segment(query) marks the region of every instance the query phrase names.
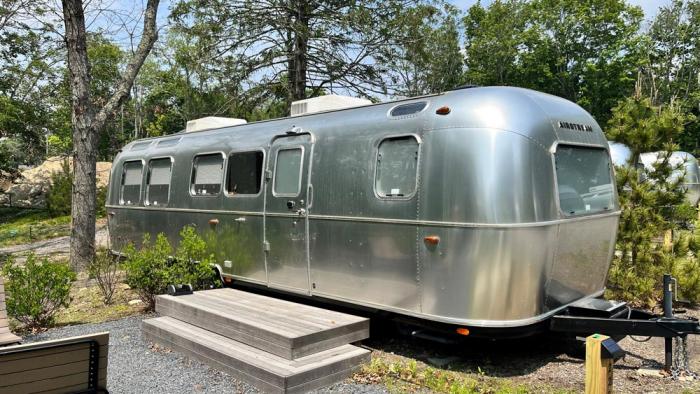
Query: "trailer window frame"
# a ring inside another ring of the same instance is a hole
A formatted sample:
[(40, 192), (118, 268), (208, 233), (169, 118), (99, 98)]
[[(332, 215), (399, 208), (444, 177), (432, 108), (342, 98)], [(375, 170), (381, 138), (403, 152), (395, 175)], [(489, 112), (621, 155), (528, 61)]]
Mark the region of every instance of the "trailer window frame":
[[(279, 197), (296, 198), (301, 194), (302, 190), (303, 172), (305, 165), (305, 155), (306, 151), (304, 145), (282, 145), (275, 151), (275, 157), (274, 170), (272, 180), (272, 195), (275, 197)], [(297, 193), (278, 193), (277, 190), (276, 183), (278, 175), (278, 166), (279, 152), (288, 150), (299, 150), (301, 153), (298, 176), (297, 189)]]
[[(267, 155), (264, 149), (260, 148), (251, 148), (253, 149), (238, 150), (232, 151), (227, 155), (224, 179), (224, 195), (228, 198), (253, 198), (258, 197), (262, 194), (264, 187), (264, 183)], [(232, 193), (229, 191), (231, 156), (238, 154), (253, 153), (257, 152), (262, 153), (262, 157), (260, 171), (259, 186), (258, 192), (254, 194)]]
[[(610, 214), (619, 210), (619, 206), (614, 166), (609, 147), (593, 144), (578, 143), (560, 142), (556, 142), (551, 149), (551, 154), (552, 170), (554, 178), (555, 203), (561, 219), (573, 219), (590, 216)], [(581, 212), (573, 213), (567, 212), (562, 209), (559, 181), (560, 181), (557, 165), (557, 153), (561, 147), (568, 148), (591, 150), (596, 150), (604, 152), (608, 163), (608, 174), (612, 187), (611, 191), (612, 193), (610, 206), (606, 209), (587, 212)]]
[[(373, 183), (372, 187), (376, 198), (383, 200), (397, 201), (406, 200), (410, 200), (414, 198), (418, 191), (420, 174), (420, 167), (422, 151), (422, 144), (423, 142), (420, 136), (414, 133), (403, 133), (399, 134), (393, 134), (382, 137), (377, 141), (375, 147), (374, 168)], [(377, 187), (380, 157), (380, 147), (385, 142), (394, 139), (400, 139), (403, 138), (413, 138), (417, 145), (417, 150), (414, 182), (412, 191), (408, 194), (400, 196), (396, 195), (384, 195), (380, 193)]]
[[(144, 175), (145, 159), (136, 159), (134, 160), (128, 160), (123, 162), (121, 166), (122, 171), (121, 175), (120, 184), (119, 200), (118, 201), (119, 205), (124, 206), (139, 206), (143, 200), (142, 195), (143, 189)], [(124, 198), (124, 187), (130, 185), (125, 185), (126, 177), (127, 165), (131, 163), (139, 163), (141, 166), (141, 173), (139, 186), (138, 201), (134, 202), (135, 203), (126, 204)]]
[[(172, 187), (172, 174), (174, 163), (174, 157), (170, 156), (160, 156), (156, 157), (151, 157), (148, 161), (146, 176), (145, 181), (144, 206), (149, 206), (160, 207), (169, 205), (171, 195)], [(167, 183), (168, 187), (167, 199), (166, 199), (165, 203), (159, 203), (156, 205), (151, 204), (150, 188), (151, 184), (151, 180), (152, 162), (160, 160), (165, 160), (169, 158), (170, 164), (170, 176)]]
[[(195, 197), (208, 198), (220, 196), (224, 185), (223, 177), (225, 173), (226, 161), (227, 157), (223, 151), (214, 151), (212, 152), (204, 152), (195, 154), (192, 159), (190, 178), (189, 185), (189, 192), (190, 196)], [(196, 193), (195, 184), (197, 158), (204, 156), (213, 156), (215, 155), (220, 155), (222, 160), (222, 166), (221, 177), (219, 180), (219, 189), (217, 193), (207, 194), (200, 194)]]

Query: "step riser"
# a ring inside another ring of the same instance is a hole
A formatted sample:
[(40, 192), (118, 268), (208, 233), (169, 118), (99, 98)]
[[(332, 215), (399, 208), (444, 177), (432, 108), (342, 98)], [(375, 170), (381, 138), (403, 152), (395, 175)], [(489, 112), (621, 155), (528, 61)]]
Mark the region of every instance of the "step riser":
[[(251, 321), (248, 316), (256, 314), (254, 308), (247, 305), (236, 305), (223, 297), (195, 293), (195, 295), (179, 297), (159, 296), (156, 301), (156, 311), (165, 316), (169, 316), (290, 360), (296, 359), (345, 344), (359, 341), (369, 337), (369, 321), (365, 319), (328, 328), (320, 329), (316, 332), (300, 335), (298, 331), (298, 323), (286, 322), (282, 319), (278, 322), (272, 321), (273, 317), (266, 318), (258, 315)], [(263, 307), (274, 310), (281, 307), (274, 305), (264, 305)], [(230, 313), (225, 314), (221, 311), (229, 309)], [(309, 316), (309, 321), (313, 320), (314, 316)]]
[[(245, 357), (260, 363), (260, 358), (249, 353), (261, 351), (246, 347), (244, 351), (234, 347), (226, 350), (226, 346), (246, 346), (218, 336), (208, 340), (196, 332), (186, 332), (185, 323), (178, 323), (180, 328), (162, 324), (159, 320), (169, 318), (147, 319), (141, 324), (144, 338), (175, 350), (225, 372), (266, 392), (277, 393), (289, 393), (304, 392), (329, 385), (351, 375), (361, 364), (369, 361), (369, 352), (349, 345), (341, 346), (342, 351), (328, 351), (315, 358), (311, 356), (296, 362), (273, 357), (265, 362), (276, 366), (278, 370), (288, 365), (298, 372), (276, 373), (245, 361)], [(297, 369), (305, 363), (315, 366), (301, 370)], [(216, 348), (217, 337), (223, 343)], [(335, 360), (324, 364), (323, 359), (333, 360), (335, 356)], [(338, 355), (349, 354), (339, 357)]]

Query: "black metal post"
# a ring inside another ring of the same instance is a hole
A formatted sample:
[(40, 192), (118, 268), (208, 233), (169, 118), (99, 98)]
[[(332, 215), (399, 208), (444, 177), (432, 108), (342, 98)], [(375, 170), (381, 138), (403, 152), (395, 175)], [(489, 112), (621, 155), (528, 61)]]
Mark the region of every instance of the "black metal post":
[[(663, 279), (663, 302), (664, 318), (673, 318), (673, 311), (672, 278), (670, 274), (664, 274)], [(671, 371), (673, 360), (673, 339), (670, 337), (665, 337), (665, 368), (667, 371)]]

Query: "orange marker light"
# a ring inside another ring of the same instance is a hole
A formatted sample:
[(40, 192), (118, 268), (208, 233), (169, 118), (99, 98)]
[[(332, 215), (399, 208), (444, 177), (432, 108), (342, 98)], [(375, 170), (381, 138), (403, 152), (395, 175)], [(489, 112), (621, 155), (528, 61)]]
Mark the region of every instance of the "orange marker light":
[(465, 328), (457, 328), (456, 331), (457, 334), (465, 336), (468, 336), (470, 333), (469, 329)]
[(439, 236), (435, 235), (432, 235), (424, 237), (424, 242), (429, 245), (437, 245), (440, 241), (440, 240)]
[(444, 106), (442, 107), (441, 107), (436, 110), (436, 114), (441, 115), (448, 115), (451, 111), (450, 107)]

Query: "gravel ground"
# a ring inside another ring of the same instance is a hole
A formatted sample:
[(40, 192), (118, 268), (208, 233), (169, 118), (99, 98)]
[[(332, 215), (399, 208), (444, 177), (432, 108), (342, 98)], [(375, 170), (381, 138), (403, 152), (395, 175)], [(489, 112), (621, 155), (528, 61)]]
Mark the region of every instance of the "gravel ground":
[[(418, 359), (435, 366), (473, 374), (477, 371), (486, 376), (506, 378), (518, 383), (530, 383), (583, 392), (584, 384), (584, 361), (566, 356), (560, 343), (544, 336), (516, 341), (473, 341), (460, 346), (442, 346), (434, 343), (397, 336), (389, 330), (374, 336), (365, 344), (375, 350), (374, 357), (379, 357), (383, 353), (391, 353), (393, 357)], [(108, 379), (109, 392), (118, 393), (257, 393), (255, 389), (203, 364), (162, 348), (152, 347), (141, 339), (140, 321), (151, 316), (137, 316), (115, 321), (58, 328), (25, 338), (26, 343), (106, 331), (110, 331), (110, 345)], [(655, 338), (647, 342), (636, 342), (626, 338), (620, 344), (628, 353), (625, 359), (615, 363), (614, 390), (620, 393), (687, 393), (700, 392), (700, 381), (687, 382), (639, 375), (638, 368), (661, 368), (663, 360), (663, 339)], [(378, 385), (363, 385), (347, 380), (316, 393), (360, 393), (371, 394), (388, 392), (386, 387)], [(689, 339), (691, 367), (694, 371), (700, 371), (700, 339), (696, 336)], [(690, 311), (689, 316), (699, 316), (699, 311)]]
[[(257, 393), (258, 391), (246, 384), (233, 379), (229, 375), (212, 369), (197, 361), (191, 360), (163, 348), (150, 348), (148, 343), (141, 338), (140, 321), (151, 316), (137, 316), (119, 320), (97, 324), (90, 324), (58, 328), (25, 338), (25, 342), (33, 342), (82, 335), (104, 331), (110, 331), (110, 343), (108, 373), (108, 390), (112, 393), (136, 393), (140, 394), (155, 393)], [(373, 394), (387, 392), (382, 386), (361, 385), (348, 382), (344, 382), (316, 392), (320, 393), (360, 393)]]

